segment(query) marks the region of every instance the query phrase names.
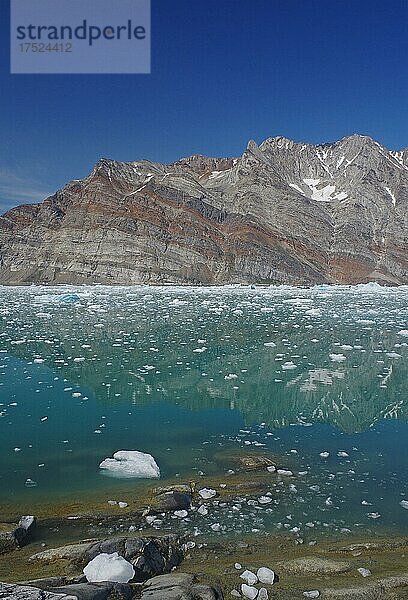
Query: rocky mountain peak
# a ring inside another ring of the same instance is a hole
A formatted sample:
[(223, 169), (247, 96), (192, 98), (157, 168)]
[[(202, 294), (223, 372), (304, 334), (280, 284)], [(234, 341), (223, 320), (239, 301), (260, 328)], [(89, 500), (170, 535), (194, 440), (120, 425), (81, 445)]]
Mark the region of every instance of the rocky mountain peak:
[(252, 139), (239, 158), (217, 158), (194, 154), (169, 164), (146, 161), (123, 162), (101, 157), (88, 177), (70, 183), (39, 205), (23, 206), (10, 210), (0, 221), (0, 283), (64, 282), (123, 283), (186, 283), (190, 284), (257, 283), (293, 284), (378, 282), (393, 285), (408, 282), (408, 150), (390, 151), (370, 137), (354, 134), (335, 142), (315, 145), (292, 141), (282, 136), (269, 137), (259, 145)]

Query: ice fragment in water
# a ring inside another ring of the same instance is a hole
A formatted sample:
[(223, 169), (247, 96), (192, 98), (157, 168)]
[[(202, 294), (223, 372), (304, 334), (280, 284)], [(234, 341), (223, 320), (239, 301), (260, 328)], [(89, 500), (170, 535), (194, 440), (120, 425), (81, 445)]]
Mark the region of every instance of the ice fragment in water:
[(137, 451), (129, 451), (123, 450), (114, 453), (113, 458), (107, 458), (100, 463), (99, 468), (107, 471), (109, 475), (124, 478), (153, 478), (160, 477), (160, 470), (154, 458), (149, 454)]
[(364, 578), (370, 576), (371, 576), (371, 571), (369, 569), (365, 568), (358, 568), (357, 570)]
[(257, 596), (258, 594), (258, 590), (254, 587), (250, 586), (246, 584), (241, 584), (241, 589), (242, 595), (250, 600), (254, 600)]
[(258, 579), (257, 575), (251, 571), (247, 570), (246, 570), (239, 576), (243, 579), (249, 584), (247, 585), (252, 585), (256, 583), (257, 583)]
[(202, 499), (209, 499), (213, 497), (217, 494), (216, 490), (211, 489), (207, 488), (203, 488), (198, 492)]
[(257, 574), (258, 579), (261, 583), (268, 584), (270, 585), (274, 583), (275, 578), (275, 574), (274, 571), (269, 568), (265, 567), (262, 567), (258, 569)]

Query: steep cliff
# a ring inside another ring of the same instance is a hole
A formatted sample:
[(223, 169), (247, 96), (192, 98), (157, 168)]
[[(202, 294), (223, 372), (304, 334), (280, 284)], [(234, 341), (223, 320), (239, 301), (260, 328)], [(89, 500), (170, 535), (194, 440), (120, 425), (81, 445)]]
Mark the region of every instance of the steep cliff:
[(378, 282), (391, 285), (408, 283), (408, 151), (391, 152), (367, 136), (353, 135), (332, 144), (314, 145), (296, 143), (282, 137), (269, 138), (259, 146), (251, 140), (240, 158), (211, 158), (195, 155), (170, 164), (161, 164), (144, 161), (125, 163), (101, 158), (88, 178), (71, 182), (39, 205), (25, 205), (12, 209), (0, 218), (0, 284), (38, 283), (104, 283), (121, 284), (144, 283), (221, 284), (233, 282), (291, 284)]

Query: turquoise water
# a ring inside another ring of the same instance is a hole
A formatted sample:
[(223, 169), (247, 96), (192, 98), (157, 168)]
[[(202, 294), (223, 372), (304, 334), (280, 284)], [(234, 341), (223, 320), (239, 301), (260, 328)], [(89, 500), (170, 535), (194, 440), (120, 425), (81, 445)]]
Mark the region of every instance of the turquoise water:
[[(225, 448), (268, 448), (296, 473), (292, 481), (283, 481), (272, 494), (273, 503), (261, 506), (255, 498), (216, 508), (216, 514), (203, 518), (193, 514), (178, 525), (204, 531), (219, 522), (221, 534), (226, 529), (244, 531), (300, 528), (309, 538), (324, 532), (395, 531), (408, 534), (408, 512), (399, 503), (408, 497), (408, 440), (407, 411), (408, 287), (389, 290), (370, 285), (352, 288), (321, 286), (310, 289), (230, 287), (218, 288), (54, 287), (1, 288), (0, 371), (0, 502), (60, 501), (68, 492), (83, 500), (90, 492), (124, 490), (124, 483), (102, 474), (97, 465), (118, 449), (137, 449), (154, 455), (164, 477), (227, 473), (213, 455)], [(142, 484), (131, 480), (129, 490)]]

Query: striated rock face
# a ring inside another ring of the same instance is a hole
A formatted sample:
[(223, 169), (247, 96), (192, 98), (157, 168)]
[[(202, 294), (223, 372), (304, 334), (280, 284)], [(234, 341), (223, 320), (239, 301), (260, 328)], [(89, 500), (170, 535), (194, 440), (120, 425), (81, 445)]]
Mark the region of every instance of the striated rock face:
[(281, 137), (267, 139), (259, 146), (252, 140), (241, 157), (234, 159), (192, 156), (167, 165), (145, 161), (126, 163), (101, 159), (87, 179), (71, 182), (39, 205), (26, 205), (12, 209), (0, 219), (0, 284), (38, 283), (110, 283), (114, 284), (161, 283), (197, 284), (254, 283), (298, 284), (378, 282), (390, 285), (408, 283), (408, 150), (393, 153), (368, 137), (353, 135), (332, 144), (314, 145), (296, 143)]

